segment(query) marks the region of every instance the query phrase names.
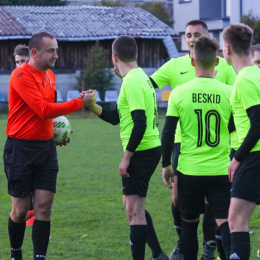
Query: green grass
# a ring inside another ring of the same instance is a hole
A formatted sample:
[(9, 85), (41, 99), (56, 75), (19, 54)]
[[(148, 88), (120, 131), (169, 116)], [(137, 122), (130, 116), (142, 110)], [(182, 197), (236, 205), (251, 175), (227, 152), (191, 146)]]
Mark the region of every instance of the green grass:
[[(74, 132), (71, 136), (71, 143), (66, 147), (58, 147), (58, 153), (60, 170), (58, 175), (57, 192), (55, 196), (52, 213), (51, 237), (47, 255), (47, 259), (102, 260), (114, 260), (131, 259), (129, 240), (129, 229), (126, 215), (122, 203), (122, 193), (121, 180), (117, 170), (123, 155), (121, 142), (119, 136), (119, 127), (110, 125), (92, 116), (85, 119), (78, 119), (74, 116), (68, 116)], [(161, 165), (160, 163), (151, 180), (147, 198), (146, 207), (152, 216), (157, 233), (163, 249), (169, 255), (177, 239), (176, 233), (173, 227), (170, 207), (171, 203), (171, 191), (164, 187), (161, 177)], [(0, 178), (1, 193), (0, 198), (1, 207), (0, 222), (0, 260), (9, 258), (9, 244), (7, 228), (7, 220), (11, 207), (10, 198), (7, 192), (7, 183), (3, 169), (3, 164), (1, 159), (0, 164), (2, 171)], [(250, 223), (250, 230), (255, 232), (251, 235), (252, 247), (251, 251), (252, 259), (257, 259), (256, 253), (260, 246), (260, 219), (260, 211), (256, 208)], [(24, 260), (32, 259), (31, 227), (27, 227), (23, 246)], [(0, 119), (0, 144), (3, 148), (6, 138), (5, 131), (6, 119)], [(201, 226), (199, 228), (200, 252), (202, 243)], [(147, 246), (146, 259), (150, 259), (151, 253)], [(164, 123), (164, 119), (160, 119), (160, 132)], [(87, 234), (87, 237), (80, 237)]]

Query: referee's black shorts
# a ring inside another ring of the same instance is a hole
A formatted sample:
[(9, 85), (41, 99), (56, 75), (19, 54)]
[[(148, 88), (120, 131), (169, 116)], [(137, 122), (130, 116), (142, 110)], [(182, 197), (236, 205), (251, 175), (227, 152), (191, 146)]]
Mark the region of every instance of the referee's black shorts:
[(237, 171), (234, 176), (234, 178), (232, 184), (231, 197), (242, 199), (260, 204), (260, 151), (256, 151), (254, 152), (250, 152), (246, 157), (241, 163)]
[(58, 169), (58, 163), (56, 147), (52, 139), (47, 141), (22, 140), (8, 137), (5, 145), (3, 158), (6, 176), (8, 181), (8, 192), (12, 197), (23, 198), (30, 196), (35, 189), (39, 189), (54, 192), (56, 192), (56, 184)]
[(137, 195), (141, 197), (146, 197), (150, 179), (156, 168), (160, 160), (161, 154), (161, 146), (150, 149), (141, 151), (136, 151), (131, 158), (129, 166), (127, 170), (130, 176), (129, 178), (122, 178), (123, 191), (123, 195)]
[(186, 175), (179, 172), (178, 177), (178, 186), (179, 206), (183, 219), (189, 220), (193, 220), (199, 217), (202, 212), (204, 212), (205, 206), (205, 196), (208, 201), (214, 215), (215, 219), (224, 219), (228, 218), (228, 213), (230, 202), (230, 194), (231, 184), (229, 180), (228, 175), (210, 176), (200, 176)]

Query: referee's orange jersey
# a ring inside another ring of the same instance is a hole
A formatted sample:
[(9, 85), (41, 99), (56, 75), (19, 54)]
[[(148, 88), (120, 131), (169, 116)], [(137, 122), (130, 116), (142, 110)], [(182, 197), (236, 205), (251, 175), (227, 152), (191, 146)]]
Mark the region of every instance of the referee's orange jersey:
[(43, 73), (30, 66), (27, 61), (23, 65), (12, 72), (9, 84), (9, 112), (6, 132), (9, 137), (20, 139), (33, 140), (50, 140), (53, 136), (53, 122), (52, 118), (62, 115), (68, 114), (84, 107), (83, 99), (79, 98), (63, 103), (55, 103), (56, 90), (55, 83), (55, 76), (53, 72), (49, 70)]

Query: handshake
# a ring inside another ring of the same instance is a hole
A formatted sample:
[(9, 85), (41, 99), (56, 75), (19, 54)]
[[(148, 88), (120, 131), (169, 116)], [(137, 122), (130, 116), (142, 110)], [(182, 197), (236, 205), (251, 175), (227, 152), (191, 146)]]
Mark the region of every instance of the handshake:
[(80, 99), (81, 97), (82, 99), (85, 107), (89, 107), (92, 106), (96, 104), (96, 90), (95, 90), (89, 89), (91, 90), (83, 91), (79, 94)]

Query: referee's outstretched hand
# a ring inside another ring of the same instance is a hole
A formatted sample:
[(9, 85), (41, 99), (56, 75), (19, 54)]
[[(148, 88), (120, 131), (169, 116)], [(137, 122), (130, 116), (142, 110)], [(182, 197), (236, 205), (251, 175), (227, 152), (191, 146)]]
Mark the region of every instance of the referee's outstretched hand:
[(172, 182), (171, 184), (170, 180), (173, 181), (174, 171), (171, 166), (170, 164), (169, 166), (168, 166), (164, 168), (163, 167), (162, 175), (163, 181), (166, 186), (170, 189), (172, 189)]
[(241, 162), (237, 161), (234, 157), (229, 165), (228, 170), (229, 178), (230, 182), (233, 182), (234, 176), (240, 165), (240, 163)]

